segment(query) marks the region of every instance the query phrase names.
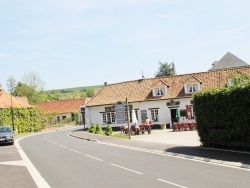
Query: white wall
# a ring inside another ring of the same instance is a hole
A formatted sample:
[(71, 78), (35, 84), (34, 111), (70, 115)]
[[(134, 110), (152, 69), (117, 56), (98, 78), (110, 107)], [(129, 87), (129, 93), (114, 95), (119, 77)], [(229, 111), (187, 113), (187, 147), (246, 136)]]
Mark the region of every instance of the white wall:
[[(158, 122), (152, 122), (152, 124), (170, 124), (171, 126), (171, 114), (169, 106), (167, 106), (167, 102), (170, 102), (170, 100), (162, 100), (160, 101), (149, 101), (145, 102), (129, 103), (129, 105), (133, 105), (134, 110), (135, 109), (139, 109), (138, 112), (138, 120), (139, 124), (142, 124), (141, 114), (141, 110), (147, 110), (147, 116), (148, 116), (151, 121), (152, 121), (150, 108), (159, 108), (158, 110), (159, 116), (158, 114), (159, 120)], [(86, 108), (86, 121), (87, 127), (90, 127), (92, 123), (96, 124), (97, 123), (103, 127), (105, 127), (108, 125), (102, 123), (103, 119), (102, 118), (102, 113), (99, 112), (105, 112), (105, 107), (111, 106), (113, 105), (107, 105), (107, 106), (87, 107)], [(180, 101), (180, 105), (172, 107), (174, 108), (185, 109), (186, 105), (190, 105), (190, 100), (191, 102), (192, 98), (186, 98), (182, 99), (174, 99), (174, 101)], [(111, 124), (112, 127), (116, 127), (125, 126), (128, 124), (126, 123), (124, 124)], [(181, 123), (182, 121), (186, 121), (186, 118), (181, 117), (180, 119)]]

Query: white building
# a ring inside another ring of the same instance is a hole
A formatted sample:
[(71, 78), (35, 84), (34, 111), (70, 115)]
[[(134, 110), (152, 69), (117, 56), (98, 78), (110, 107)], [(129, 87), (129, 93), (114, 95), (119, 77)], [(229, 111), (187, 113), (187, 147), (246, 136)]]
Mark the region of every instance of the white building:
[[(211, 88), (224, 86), (227, 82), (232, 72), (239, 74), (245, 73), (250, 75), (250, 66), (235, 56), (228, 52), (224, 57), (213, 65), (221, 68), (219, 69), (215, 68), (205, 72), (196, 73), (162, 77), (156, 78), (142, 79), (107, 85), (95, 96), (86, 104), (85, 115), (87, 127), (88, 127), (93, 123), (97, 123), (103, 127), (105, 127), (109, 124), (113, 127), (127, 126), (127, 122), (123, 124), (117, 124), (116, 117), (115, 105), (119, 100), (125, 103), (126, 97), (128, 100), (131, 123), (131, 117), (132, 109), (135, 109), (139, 124), (144, 123), (147, 115), (152, 123), (154, 128), (160, 127), (161, 124), (166, 124), (166, 128), (171, 128), (173, 122), (177, 121), (176, 116), (176, 109), (180, 110), (180, 117), (179, 121), (187, 121), (186, 116), (186, 107), (187, 105), (191, 112), (191, 120), (194, 121), (195, 115), (193, 108), (192, 94), (197, 91), (204, 90)], [(127, 114), (125, 111), (126, 121), (127, 121)]]

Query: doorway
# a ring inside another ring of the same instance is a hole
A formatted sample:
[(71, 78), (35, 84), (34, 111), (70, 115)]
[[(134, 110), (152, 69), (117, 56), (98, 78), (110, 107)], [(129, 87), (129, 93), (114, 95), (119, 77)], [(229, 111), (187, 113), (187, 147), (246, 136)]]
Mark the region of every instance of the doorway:
[(171, 111), (171, 124), (173, 124), (173, 122), (178, 122), (178, 119), (176, 117), (176, 110), (178, 109), (170, 109)]

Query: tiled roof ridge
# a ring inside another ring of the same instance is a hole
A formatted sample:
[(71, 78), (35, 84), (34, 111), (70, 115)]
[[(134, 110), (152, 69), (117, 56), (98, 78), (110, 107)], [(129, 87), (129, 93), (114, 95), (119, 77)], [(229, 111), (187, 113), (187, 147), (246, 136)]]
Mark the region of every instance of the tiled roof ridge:
[[(176, 75), (166, 76), (158, 77), (148, 78), (133, 80), (126, 81), (120, 82), (109, 84), (108, 83), (105, 87), (114, 85), (127, 83), (132, 82), (138, 81), (149, 80), (157, 79), (157, 80), (165, 78), (177, 77), (182, 76), (192, 75), (193, 77), (193, 74), (200, 74), (210, 72), (208, 71), (204, 71), (204, 72), (188, 73), (180, 74)], [(218, 69), (214, 71), (219, 71)], [(103, 86), (102, 91), (104, 88)], [(101, 92), (100, 90), (99, 94)]]
[(250, 65), (246, 65), (244, 66), (232, 67), (228, 68), (218, 69), (213, 69), (206, 72), (220, 71), (229, 70), (241, 69), (249, 67), (250, 69)]
[[(86, 106), (98, 106), (111, 104), (115, 103), (116, 100), (120, 100), (129, 96), (129, 100), (133, 102), (151, 101), (158, 100), (164, 100), (174, 98), (183, 98), (192, 96), (184, 92), (184, 83), (188, 78), (197, 80), (201, 84), (202, 90), (211, 87), (216, 87), (224, 84), (226, 74), (227, 76), (230, 72), (235, 71), (242, 72), (246, 72), (250, 75), (250, 65), (242, 67), (234, 67), (226, 69), (219, 69), (211, 71), (207, 71), (195, 73), (182, 74), (178, 75), (161, 77), (153, 78), (148, 78), (141, 80), (133, 80), (117, 83), (106, 85), (99, 94), (95, 96), (92, 100), (87, 103)], [(160, 82), (158, 81), (161, 80), (171, 85), (168, 91), (168, 95), (162, 97), (156, 99), (156, 98), (152, 96), (152, 91), (154, 83)]]

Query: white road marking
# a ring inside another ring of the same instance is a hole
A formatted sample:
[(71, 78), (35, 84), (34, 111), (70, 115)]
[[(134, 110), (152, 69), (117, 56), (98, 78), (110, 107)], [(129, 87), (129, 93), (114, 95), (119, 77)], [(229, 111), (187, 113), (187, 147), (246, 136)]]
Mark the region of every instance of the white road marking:
[(61, 145), (58, 146), (65, 148), (69, 148), (68, 147)]
[(160, 179), (157, 179), (157, 180), (168, 184), (173, 185), (177, 187), (184, 188), (189, 188), (172, 182)]
[(52, 142), (53, 144), (58, 145), (56, 142)]
[(18, 160), (20, 161), (10, 161), (4, 162), (0, 162), (0, 165), (7, 165), (20, 166), (25, 166), (25, 164), (23, 160)]
[(111, 165), (124, 169), (138, 174), (142, 175), (143, 173), (137, 171), (124, 167), (111, 163), (110, 162)]
[(155, 154), (169, 157), (178, 158), (186, 160), (188, 160), (203, 163), (221, 166), (232, 168), (233, 168), (246, 171), (250, 171), (250, 165), (247, 165), (240, 162), (235, 162), (223, 161), (207, 158), (198, 157), (190, 155), (181, 154), (169, 152), (166, 152), (158, 150), (153, 150), (138, 148), (122, 145), (114, 144), (106, 142), (96, 142), (94, 143), (108, 145), (117, 147), (124, 148), (132, 150)]
[(73, 149), (69, 149), (72, 151), (76, 152), (77, 153), (82, 153)]
[(29, 137), (28, 136), (20, 138), (15, 141), (15, 145), (21, 157), (26, 165), (27, 168), (30, 174), (34, 180), (37, 186), (40, 188), (40, 187), (45, 188), (50, 188), (49, 184), (45, 181), (45, 180), (40, 174), (31, 162), (20, 146), (19, 143), (20, 140), (24, 138)]
[(91, 156), (86, 154), (85, 156), (86, 156), (99, 161), (103, 161), (104, 160)]

